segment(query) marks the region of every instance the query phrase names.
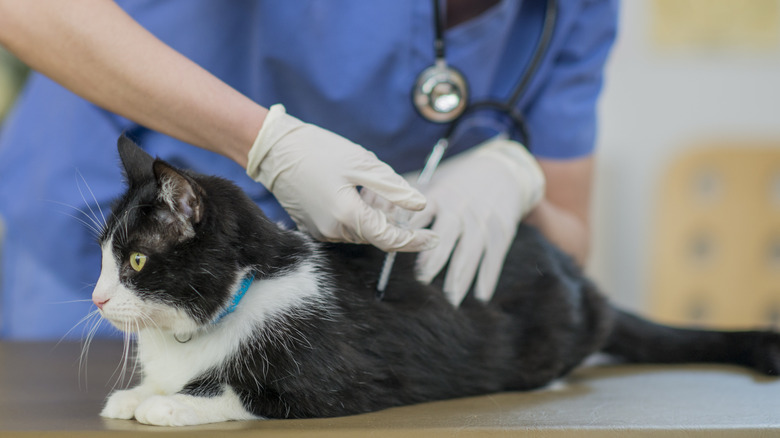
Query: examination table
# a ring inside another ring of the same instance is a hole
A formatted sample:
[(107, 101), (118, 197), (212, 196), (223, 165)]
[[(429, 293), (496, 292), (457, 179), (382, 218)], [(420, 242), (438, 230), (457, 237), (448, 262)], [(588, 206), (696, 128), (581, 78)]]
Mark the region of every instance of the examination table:
[(780, 379), (768, 378), (738, 367), (701, 365), (681, 366), (596, 366), (579, 369), (556, 388), (526, 393), (505, 393), (401, 407), (363, 415), (326, 419), (232, 422), (173, 429), (142, 425), (130, 420), (106, 420), (97, 416), (104, 400), (119, 377), (122, 344), (115, 341), (94, 341), (87, 357), (80, 365), (81, 344), (77, 343), (26, 343), (0, 342), (0, 437), (35, 436), (63, 437), (140, 436), (185, 437), (216, 436), (321, 437), (436, 437), (440, 436), (585, 437), (730, 437), (780, 436)]

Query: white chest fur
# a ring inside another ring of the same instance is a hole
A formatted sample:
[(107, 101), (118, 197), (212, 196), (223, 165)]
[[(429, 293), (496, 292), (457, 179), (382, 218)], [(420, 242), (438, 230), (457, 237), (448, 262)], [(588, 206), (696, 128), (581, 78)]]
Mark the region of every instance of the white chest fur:
[(295, 269), (276, 278), (255, 281), (235, 311), (216, 323), (196, 331), (188, 342), (181, 343), (176, 340), (171, 332), (148, 328), (140, 331), (138, 335), (138, 354), (144, 373), (144, 386), (150, 386), (156, 393), (173, 394), (182, 389), (188, 382), (210, 370), (218, 373), (225, 368), (225, 363), (238, 352), (242, 344), (256, 338), (263, 329), (271, 329), (268, 322), (286, 314), (305, 312), (313, 306), (325, 306), (327, 290), (323, 286), (313, 262), (304, 262)]

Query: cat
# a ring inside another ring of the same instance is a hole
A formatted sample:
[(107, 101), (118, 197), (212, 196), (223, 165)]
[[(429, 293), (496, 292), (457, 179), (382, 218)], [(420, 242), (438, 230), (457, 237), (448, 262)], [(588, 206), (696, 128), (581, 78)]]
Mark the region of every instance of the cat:
[(384, 254), (372, 246), (316, 242), (306, 234), (273, 224), (241, 190), (228, 180), (179, 169), (149, 155), (123, 135), (117, 144), (128, 188), (117, 201), (99, 238), (103, 267), (92, 296), (101, 316), (125, 333), (134, 333), (142, 377), (139, 386), (111, 393), (101, 413), (103, 417), (132, 419), (148, 424), (179, 426), (231, 420), (344, 416), (433, 400), (539, 388), (567, 374), (595, 352), (605, 352), (629, 362), (719, 362), (743, 365), (772, 376), (780, 372), (780, 334), (766, 331), (720, 332), (661, 326), (613, 307), (572, 261), (531, 226), (520, 225), (492, 300), (487, 304), (468, 296), (459, 308), (450, 305), (441, 290), (441, 278), (429, 286), (413, 280), (414, 254), (400, 254), (382, 300), (377, 298), (376, 286)]

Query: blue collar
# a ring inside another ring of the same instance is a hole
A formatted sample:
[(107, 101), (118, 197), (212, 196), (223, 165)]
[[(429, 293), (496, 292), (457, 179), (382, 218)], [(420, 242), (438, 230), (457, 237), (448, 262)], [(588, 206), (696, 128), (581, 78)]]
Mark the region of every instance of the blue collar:
[(231, 301), (229, 306), (222, 311), (213, 322), (215, 324), (219, 322), (223, 318), (229, 314), (234, 312), (242, 299), (245, 295), (247, 291), (252, 284), (255, 278), (255, 274), (251, 272), (241, 280), (239, 289), (234, 293)]

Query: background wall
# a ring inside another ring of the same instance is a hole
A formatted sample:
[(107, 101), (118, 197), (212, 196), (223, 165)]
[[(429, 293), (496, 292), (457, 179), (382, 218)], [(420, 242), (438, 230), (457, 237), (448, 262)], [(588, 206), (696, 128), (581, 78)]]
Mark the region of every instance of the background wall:
[(624, 0), (621, 5), (620, 33), (608, 65), (604, 92), (600, 106), (601, 121), (593, 212), (594, 245), (589, 271), (618, 303), (634, 309), (643, 309), (648, 299), (655, 195), (665, 168), (676, 155), (689, 148), (715, 141), (746, 143), (753, 141), (773, 141), (780, 146), (780, 0)]
[[(715, 140), (734, 142), (759, 140), (780, 142), (780, 0), (623, 0), (621, 6), (620, 33), (606, 71), (606, 83), (600, 106), (601, 120), (593, 213), (594, 242), (589, 271), (617, 303), (640, 310), (648, 302), (655, 194), (665, 168), (676, 155), (689, 148)], [(26, 72), (0, 49), (0, 119)]]

